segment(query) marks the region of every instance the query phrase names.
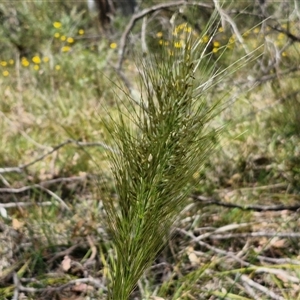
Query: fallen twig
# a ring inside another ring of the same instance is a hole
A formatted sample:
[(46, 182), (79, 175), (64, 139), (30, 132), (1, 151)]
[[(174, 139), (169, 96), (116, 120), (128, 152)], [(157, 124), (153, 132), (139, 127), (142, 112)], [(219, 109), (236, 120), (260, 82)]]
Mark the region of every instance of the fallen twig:
[(294, 205), (272, 205), (268, 206), (254, 205), (241, 205), (232, 203), (224, 202), (218, 200), (210, 197), (206, 197), (193, 194), (195, 195), (191, 195), (191, 198), (195, 200), (200, 201), (204, 204), (207, 205), (215, 205), (230, 208), (237, 208), (246, 211), (256, 211), (260, 212), (269, 211), (281, 211), (285, 210), (292, 211), (296, 211), (300, 209), (300, 204)]
[(0, 174), (3, 173), (15, 172), (19, 173), (23, 172), (23, 170), (30, 166), (31, 166), (39, 161), (43, 160), (45, 158), (66, 145), (70, 144), (74, 144), (81, 147), (101, 147), (107, 150), (114, 152), (118, 151), (105, 143), (103, 142), (82, 142), (71, 139), (69, 139), (53, 147), (51, 150), (40, 156), (34, 160), (26, 164), (21, 165), (17, 167), (8, 167), (0, 168)]
[[(57, 195), (55, 193), (39, 184), (35, 184), (30, 186), (25, 186), (21, 188), (0, 188), (0, 193), (20, 193), (24, 192), (28, 190), (35, 189), (39, 189), (46, 192), (47, 193), (59, 202), (65, 209), (70, 210), (69, 208), (61, 198)], [(4, 204), (0, 204), (0, 206), (5, 207), (1, 205), (6, 205)]]
[(34, 202), (36, 203), (30, 202), (31, 203), (23, 202), (7, 203), (0, 203), (0, 208), (10, 208), (21, 207), (25, 207), (33, 205), (44, 206), (49, 206), (53, 204), (51, 201), (47, 201), (45, 202)]
[(245, 282), (251, 287), (256, 289), (262, 292), (272, 299), (279, 300), (284, 300), (284, 298), (275, 294), (275, 293), (271, 291), (265, 287), (261, 285), (260, 284), (255, 282), (249, 278), (249, 277), (245, 275), (241, 275), (241, 280)]
[(65, 289), (77, 284), (83, 283), (88, 284), (90, 284), (99, 289), (101, 289), (104, 291), (106, 291), (106, 287), (103, 285), (101, 281), (93, 278), (81, 278), (83, 279), (78, 279), (72, 280), (67, 283), (57, 287), (36, 288), (29, 287), (25, 287), (19, 283), (19, 291), (31, 293), (53, 292), (60, 292)]
[(245, 233), (240, 233), (220, 234), (210, 234), (208, 237), (211, 239), (215, 239), (220, 240), (224, 239), (237, 238), (259, 237), (267, 237), (272, 238), (276, 237), (285, 238), (300, 238), (300, 233), (290, 232), (283, 233), (277, 232), (249, 232)]

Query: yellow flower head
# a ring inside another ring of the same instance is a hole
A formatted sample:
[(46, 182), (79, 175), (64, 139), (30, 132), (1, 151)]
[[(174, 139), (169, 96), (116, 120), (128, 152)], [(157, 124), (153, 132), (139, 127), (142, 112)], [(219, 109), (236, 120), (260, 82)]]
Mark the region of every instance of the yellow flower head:
[(220, 42), (216, 41), (214, 41), (213, 44), (214, 47), (216, 48), (220, 47)]
[(7, 62), (5, 61), (1, 61), (0, 64), (2, 67), (6, 67), (7, 66)]
[(83, 29), (79, 29), (78, 33), (79, 35), (83, 35), (85, 33)]
[(40, 67), (38, 66), (40, 65), (35, 64), (33, 68), (34, 68), (34, 70), (38, 71)]
[(43, 60), (45, 63), (49, 62), (49, 57), (44, 57)]
[(186, 32), (190, 33), (192, 31), (192, 27), (188, 26), (185, 28), (184, 27), (184, 32)]
[(54, 35), (55, 38), (59, 38), (60, 37), (60, 33), (56, 32)]
[(32, 61), (36, 64), (40, 64), (41, 62), (41, 60), (39, 56), (34, 56), (32, 59)]
[(53, 27), (57, 29), (61, 28), (62, 24), (59, 22), (54, 22), (53, 25)]
[(71, 47), (67, 46), (65, 46), (61, 48), (61, 51), (64, 52), (69, 52), (71, 49)]
[(74, 39), (72, 37), (68, 37), (67, 40), (67, 42), (71, 44), (72, 43), (74, 43)]
[(110, 48), (112, 49), (116, 49), (117, 48), (117, 44), (114, 42), (110, 44)]
[(27, 59), (28, 58), (23, 57), (21, 60), (21, 62), (22, 66), (27, 67), (28, 67), (30, 63), (29, 62)]
[(59, 71), (61, 68), (61, 66), (60, 65), (56, 65), (55, 68), (55, 70)]
[(161, 38), (163, 35), (163, 33), (161, 32), (157, 32), (156, 35), (157, 38)]
[(14, 64), (14, 60), (12, 59), (11, 59), (8, 61), (10, 65), (13, 65)]
[(64, 36), (64, 35), (60, 37), (61, 41), (65, 41), (67, 39), (66, 36)]
[(201, 38), (201, 42), (206, 43), (209, 41), (209, 37), (206, 35)]
[(9, 76), (9, 72), (6, 70), (5, 69), (2, 73), (3, 76), (5, 77)]
[(183, 46), (183, 42), (181, 41), (177, 41), (179, 42), (175, 42), (174, 45), (175, 48), (181, 48)]

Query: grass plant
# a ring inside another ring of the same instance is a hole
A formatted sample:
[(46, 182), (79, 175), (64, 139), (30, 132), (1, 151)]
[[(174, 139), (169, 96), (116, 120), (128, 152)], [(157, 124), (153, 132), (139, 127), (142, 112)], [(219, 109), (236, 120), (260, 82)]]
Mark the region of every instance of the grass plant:
[[(194, 38), (187, 24), (182, 24), (173, 30), (174, 37), (171, 42), (172, 48), (162, 49), (161, 53), (141, 60), (139, 64), (142, 87), (141, 98), (138, 104), (130, 100), (124, 105), (120, 104), (117, 119), (106, 122), (108, 131), (116, 145), (117, 152), (111, 152), (112, 171), (118, 200), (107, 199), (104, 203), (109, 228), (113, 241), (116, 256), (111, 262), (112, 273), (108, 299), (127, 300), (144, 272), (152, 263), (158, 253), (163, 247), (170, 234), (172, 226), (179, 216), (186, 204), (186, 200), (191, 190), (191, 182), (195, 173), (201, 169), (217, 143), (219, 130), (211, 125), (213, 119), (220, 111), (221, 107), (219, 98), (209, 101), (206, 97), (208, 90), (221, 80), (223, 75), (237, 68), (236, 64), (224, 70), (217, 70), (217, 60), (212, 60), (212, 55), (201, 37)], [(216, 24), (213, 17), (203, 35)], [(186, 37), (182, 40), (182, 33), (186, 33)], [(177, 39), (181, 34), (181, 40)]]

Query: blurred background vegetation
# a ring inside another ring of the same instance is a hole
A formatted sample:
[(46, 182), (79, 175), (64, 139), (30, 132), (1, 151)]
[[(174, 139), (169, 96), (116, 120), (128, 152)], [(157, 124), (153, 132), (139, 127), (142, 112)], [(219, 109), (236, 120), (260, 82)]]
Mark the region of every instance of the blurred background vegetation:
[[(110, 254), (110, 240), (103, 232), (101, 194), (104, 187), (115, 197), (105, 149), (111, 142), (104, 129), (103, 120), (109, 111), (113, 116), (117, 104), (126, 100), (124, 91), (137, 101), (140, 95), (139, 68), (137, 57), (167, 49), (172, 56), (172, 47), (180, 47), (180, 35), (177, 44), (172, 44), (173, 28), (187, 28), (195, 38), (200, 36), (218, 1), (195, 1), (196, 5), (180, 5), (157, 9), (162, 1), (136, 1), (135, 14), (153, 6), (157, 8), (134, 22), (124, 49), (124, 59), (120, 68), (120, 49), (123, 31), (134, 13), (109, 0), (112, 9), (104, 26), (96, 11), (90, 12), (86, 1), (22, 1), (0, 2), (0, 225), (0, 299), (66, 299), (105, 299), (105, 288), (86, 283), (88, 288), (77, 291), (71, 289), (66, 292), (69, 296), (62, 296), (61, 290), (47, 291), (38, 289), (61, 285), (74, 279), (91, 277), (100, 279), (104, 286), (107, 280), (106, 260)], [(216, 29), (202, 38), (211, 59), (218, 68), (222, 69), (255, 50), (254, 59), (244, 67), (227, 76), (206, 95), (208, 104), (215, 99), (230, 99), (222, 104), (224, 109), (215, 121), (215, 127), (226, 126), (217, 149), (210, 157), (205, 168), (194, 174), (192, 185), (194, 192), (178, 224), (177, 233), (149, 271), (141, 280), (132, 299), (161, 299), (234, 299), (299, 299), (299, 261), (300, 249), (298, 233), (299, 224), (297, 206), (300, 202), (300, 84), (300, 10), (298, 1), (225, 1), (219, 10), (220, 14)], [(195, 237), (228, 225), (247, 222), (247, 226), (233, 229), (238, 238), (209, 238), (202, 245)], [(243, 210), (233, 205), (259, 207), (281, 205), (284, 209), (276, 211)], [(15, 290), (14, 272), (23, 280), (18, 298), (13, 298)], [(61, 270), (61, 263), (66, 254), (72, 257), (73, 267)], [(229, 208), (209, 204), (203, 200), (217, 201), (234, 206)], [(259, 289), (245, 280), (246, 275), (268, 290)], [(229, 253), (239, 254), (245, 264), (234, 260)], [(270, 271), (260, 272), (262, 265)], [(51, 274), (56, 272), (61, 275), (52, 278)], [(33, 277), (37, 283), (29, 283)], [(254, 235), (261, 231), (261, 237)]]

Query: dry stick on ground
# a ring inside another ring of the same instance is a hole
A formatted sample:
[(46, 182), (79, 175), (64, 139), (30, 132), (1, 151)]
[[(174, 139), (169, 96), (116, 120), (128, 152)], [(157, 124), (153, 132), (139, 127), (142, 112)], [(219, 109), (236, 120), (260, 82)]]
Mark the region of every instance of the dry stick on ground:
[(18, 300), (19, 298), (19, 291), (20, 283), (19, 279), (16, 272), (15, 274), (14, 272), (13, 277), (13, 282), (15, 287), (13, 296), (12, 300)]
[(253, 299), (260, 299), (259, 295), (253, 290), (255, 289), (251, 289), (253, 288), (245, 282), (242, 283), (245, 289), (246, 293), (250, 295), (252, 298)]
[[(233, 259), (242, 265), (246, 267), (251, 269), (254, 273), (263, 273), (272, 274), (279, 277), (294, 283), (300, 284), (300, 279), (294, 276), (289, 275), (286, 271), (272, 268), (268, 267), (262, 267), (254, 265), (242, 259), (237, 255), (235, 253), (223, 250), (210, 245), (202, 241), (198, 240), (198, 237), (194, 236), (193, 234), (182, 229), (177, 228), (177, 230), (176, 231), (181, 233), (191, 238), (194, 242), (200, 244), (198, 245), (203, 246), (212, 251), (220, 255)], [(251, 286), (256, 288), (268, 295), (272, 295), (272, 299), (282, 299), (274, 293), (265, 287), (262, 287), (265, 289), (259, 289), (257, 284), (257, 286), (256, 286), (252, 284)], [(253, 280), (252, 283), (256, 283)], [(247, 283), (249, 284), (249, 280)]]
[(89, 277), (91, 278), (85, 278), (72, 280), (67, 283), (57, 287), (36, 288), (28, 287), (24, 287), (19, 281), (18, 286), (18, 290), (22, 292), (34, 293), (51, 292), (61, 292), (65, 289), (69, 288), (75, 285), (82, 283), (93, 285), (95, 287), (104, 291), (106, 291), (106, 288), (103, 283), (99, 280)]
[(239, 263), (243, 266), (247, 267), (254, 266), (240, 258), (232, 252), (227, 251), (220, 249), (219, 249), (204, 242), (198, 239), (199, 238), (195, 236), (191, 233), (179, 228), (177, 228), (176, 231), (181, 233), (191, 238), (193, 242), (197, 243), (201, 246), (203, 246), (216, 253), (220, 255), (228, 257), (233, 259)]
[(262, 261), (269, 262), (269, 263), (282, 264), (299, 265), (300, 265), (300, 260), (295, 260), (287, 258), (272, 258), (264, 256), (258, 255), (257, 258), (258, 259)]
[[(59, 202), (65, 209), (70, 210), (68, 206), (65, 203), (60, 197), (50, 190), (44, 187), (39, 184), (35, 184), (30, 186), (25, 186), (21, 188), (0, 188), (0, 192), (11, 193), (15, 194), (16, 193), (20, 193), (33, 189), (39, 189), (47, 193)], [(0, 207), (5, 207), (5, 205), (0, 204)]]
[(249, 232), (245, 233), (232, 233), (224, 235), (225, 234), (218, 234), (210, 233), (208, 237), (208, 238), (213, 239), (220, 240), (224, 239), (239, 238), (260, 237), (264, 237), (275, 238), (273, 237), (282, 238), (300, 238), (300, 233), (290, 232), (283, 233), (277, 232)]
[(249, 278), (249, 277), (245, 275), (241, 275), (241, 280), (251, 287), (256, 289), (262, 292), (272, 299), (279, 300), (284, 300), (284, 298), (275, 294), (275, 293), (271, 291), (265, 287), (261, 285), (260, 284), (255, 282)]
[(77, 145), (81, 147), (101, 147), (105, 149), (113, 152), (117, 152), (117, 150), (111, 147), (105, 143), (103, 142), (82, 142), (71, 139), (69, 139), (55, 146), (49, 151), (36, 159), (26, 164), (21, 165), (17, 167), (8, 167), (0, 168), (0, 174), (3, 173), (15, 172), (20, 173), (25, 169), (30, 166), (31, 166), (37, 162), (42, 160), (46, 157), (57, 151), (64, 146), (69, 144), (73, 144)]
[(219, 201), (219, 200), (198, 195), (191, 195), (192, 199), (199, 201), (203, 204), (208, 205), (215, 205), (230, 208), (238, 208), (245, 211), (256, 211), (260, 212), (271, 211), (283, 211), (281, 210), (298, 211), (300, 208), (300, 204), (287, 206), (283, 205), (272, 205), (268, 206), (254, 205), (240, 205), (232, 203), (224, 202)]
[(0, 203), (0, 208), (12, 208), (21, 207), (25, 207), (33, 205), (44, 206), (50, 206), (54, 204), (50, 201), (45, 201), (47, 202), (42, 202), (30, 203), (24, 202), (8, 203)]
[(116, 69), (119, 72), (121, 72), (123, 62), (126, 48), (127, 39), (132, 29), (137, 21), (154, 12), (159, 10), (185, 5), (194, 6), (198, 6), (208, 8), (213, 8), (215, 7), (209, 4), (196, 2), (187, 2), (187, 0), (179, 0), (181, 1), (176, 1), (155, 5), (149, 8), (147, 8), (138, 13), (137, 13), (132, 16), (123, 33), (120, 42), (120, 46), (118, 54), (119, 54), (119, 58), (118, 63)]
[[(69, 210), (68, 206), (65, 203), (62, 199), (53, 192), (46, 188), (46, 186), (56, 183), (69, 182), (83, 181), (87, 179), (87, 176), (76, 176), (78, 177), (63, 178), (59, 178), (42, 182), (41, 183), (28, 186), (26, 186), (19, 188), (0, 188), (0, 193), (7, 193), (16, 194), (25, 192), (32, 189), (39, 189), (49, 194), (59, 202), (61, 203), (63, 207)], [(35, 204), (33, 205), (47, 206), (52, 204), (52, 202), (46, 201), (48, 202), (34, 203), (17, 202), (15, 203), (0, 203), (0, 207), (6, 208), (19, 207), (29, 206)]]

